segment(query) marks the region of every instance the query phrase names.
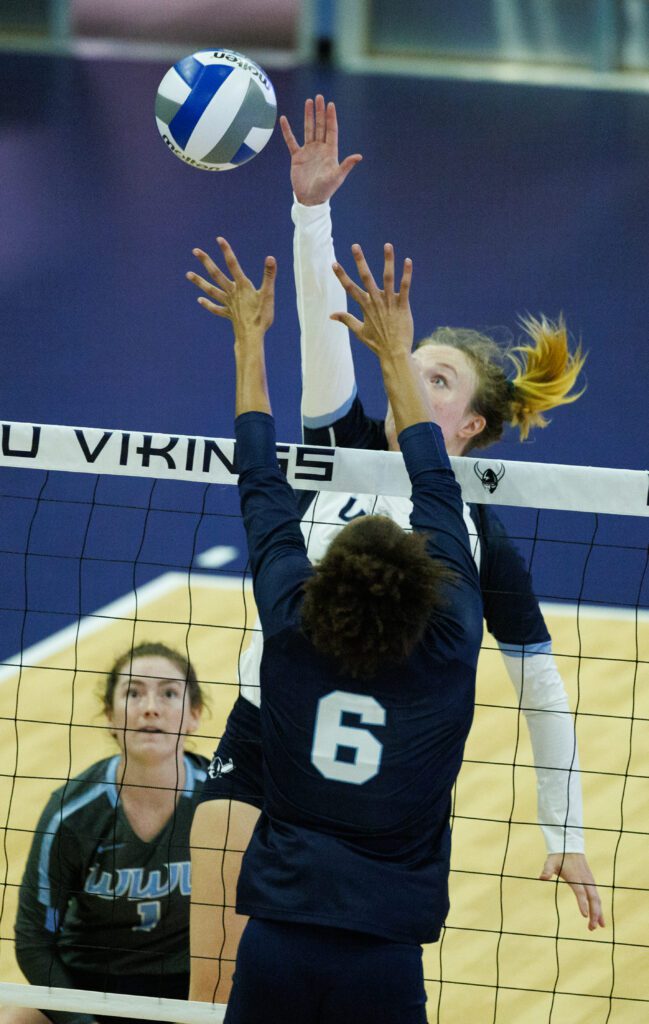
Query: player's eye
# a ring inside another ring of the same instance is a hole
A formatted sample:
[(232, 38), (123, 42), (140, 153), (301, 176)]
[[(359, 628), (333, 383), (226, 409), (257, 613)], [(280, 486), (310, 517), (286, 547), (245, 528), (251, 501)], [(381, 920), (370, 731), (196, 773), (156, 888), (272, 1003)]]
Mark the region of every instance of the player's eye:
[(435, 375), (431, 377), (431, 382), (437, 387), (447, 387), (447, 380), (444, 376), (439, 374), (435, 374)]

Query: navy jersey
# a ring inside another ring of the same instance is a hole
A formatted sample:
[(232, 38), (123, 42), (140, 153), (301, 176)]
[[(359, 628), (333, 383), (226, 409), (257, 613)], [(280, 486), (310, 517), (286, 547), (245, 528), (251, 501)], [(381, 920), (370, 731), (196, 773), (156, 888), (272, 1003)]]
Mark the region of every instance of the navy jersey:
[(404, 664), (386, 667), (368, 682), (351, 679), (311, 646), (299, 627), (303, 582), (311, 575), (295, 496), (276, 464), (273, 418), (252, 412), (237, 419), (237, 453), (242, 508), (248, 539), (255, 594), (265, 639), (261, 670), (261, 730), (264, 755), (264, 810), (244, 858), (239, 884), (237, 910), (250, 916), (341, 927), (411, 943), (435, 941), (448, 911), (449, 831), (450, 799), (473, 714), (476, 663), (482, 634), (482, 608), (477, 571), (470, 550), (459, 488), (450, 468), (438, 426), (420, 423), (401, 433), (400, 442), (413, 487), (412, 528), (426, 533), (428, 553), (454, 569), (455, 581), (446, 587), (444, 608), (430, 622), (423, 640)]
[(190, 879), (189, 834), (195, 806), (206, 775), (206, 759), (192, 754), (184, 754), (185, 782), (174, 813), (159, 835), (147, 843), (135, 834), (121, 806), (117, 776), (120, 755), (98, 762), (52, 794), (37, 825), (20, 891), (16, 927), (16, 953), (19, 964), (30, 983), (72, 988), (74, 969), (104, 974), (110, 991), (109, 975), (172, 974), (189, 971), (189, 913)]

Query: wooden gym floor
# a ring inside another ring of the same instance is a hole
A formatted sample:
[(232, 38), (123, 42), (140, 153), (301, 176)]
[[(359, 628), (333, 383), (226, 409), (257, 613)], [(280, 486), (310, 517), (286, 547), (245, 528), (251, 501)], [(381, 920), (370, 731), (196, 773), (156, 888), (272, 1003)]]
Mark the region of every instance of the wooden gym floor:
[[(580, 614), (578, 630), (574, 605), (549, 605), (544, 609), (573, 710), (578, 707), (577, 726), (582, 767), (588, 856), (603, 897), (607, 928), (589, 934), (567, 886), (536, 881), (544, 860), (544, 846), (535, 818), (535, 782), (528, 736), (498, 652), (487, 647), (481, 656), (476, 717), (456, 793), (451, 884), (452, 907), (442, 942), (425, 950), (429, 1020), (448, 1024), (462, 1020), (565, 1024), (642, 1024), (649, 1009), (645, 969), (649, 949), (645, 926), (649, 913), (649, 864), (646, 823), (649, 818), (649, 786), (644, 755), (649, 746), (649, 622), (609, 610)], [(0, 821), (8, 823), (6, 845), (0, 853), (0, 877), (7, 881), (0, 926), (0, 976), (5, 982), (22, 980), (14, 958), (12, 935), (17, 893), (33, 829), (47, 796), (60, 782), (115, 749), (100, 715), (97, 691), (115, 655), (135, 640), (158, 638), (164, 621), (164, 640), (189, 652), (208, 693), (210, 710), (193, 748), (210, 755), (237, 692), (237, 659), (246, 624), (255, 618), (249, 589), (245, 616), (241, 581), (221, 574), (192, 580), (192, 627), (188, 629), (189, 605), (186, 575), (167, 573), (138, 592), (138, 620), (134, 628), (132, 595), (112, 604), (104, 616), (92, 617), (25, 652), (23, 672), (5, 667), (0, 678), (0, 710), (5, 738), (0, 748)]]

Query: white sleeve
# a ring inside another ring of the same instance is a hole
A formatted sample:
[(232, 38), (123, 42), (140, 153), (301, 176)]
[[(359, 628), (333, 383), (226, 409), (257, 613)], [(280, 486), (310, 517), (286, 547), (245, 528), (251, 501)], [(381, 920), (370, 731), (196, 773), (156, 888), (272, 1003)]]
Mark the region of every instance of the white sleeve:
[(292, 211), (294, 226), (294, 268), (298, 313), (301, 331), (302, 389), (302, 425), (311, 428), (325, 427), (341, 418), (350, 408), (357, 392), (348, 331), (346, 327), (329, 319), (331, 313), (346, 310), (346, 293), (333, 272), (332, 265), (335, 259), (329, 202), (308, 208), (294, 201)]
[(240, 657), (238, 667), (239, 673), (240, 695), (256, 706), (260, 707), (260, 668), (263, 651), (263, 634), (258, 616), (253, 629), (253, 634), (250, 644)]
[(537, 779), (538, 817), (549, 853), (584, 852), (582, 799), (577, 744), (573, 718), (562, 680), (548, 644), (544, 644), (542, 652), (530, 652), (528, 648), (516, 649), (509, 645), (501, 645), (501, 651), (508, 673), (516, 691), (519, 706), (525, 717), (530, 735)]

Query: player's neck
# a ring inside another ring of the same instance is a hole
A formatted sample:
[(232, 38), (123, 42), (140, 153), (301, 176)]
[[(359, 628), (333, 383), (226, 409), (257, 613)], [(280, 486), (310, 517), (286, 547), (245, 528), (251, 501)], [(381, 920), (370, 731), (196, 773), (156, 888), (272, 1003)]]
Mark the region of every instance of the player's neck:
[(179, 793), (183, 788), (185, 780), (185, 771), (181, 753), (179, 751), (178, 761), (171, 760), (162, 765), (153, 765), (141, 764), (134, 758), (129, 759), (126, 764), (122, 763), (118, 777), (121, 783), (120, 801), (124, 812), (133, 831), (145, 842), (153, 840), (162, 830), (174, 812)]
[(183, 788), (185, 780), (185, 770), (183, 756), (183, 752), (179, 750), (176, 757), (151, 760), (137, 757), (131, 754), (121, 759), (117, 774), (118, 781), (132, 793), (149, 800), (155, 800), (157, 795), (162, 796), (169, 792), (175, 793)]

